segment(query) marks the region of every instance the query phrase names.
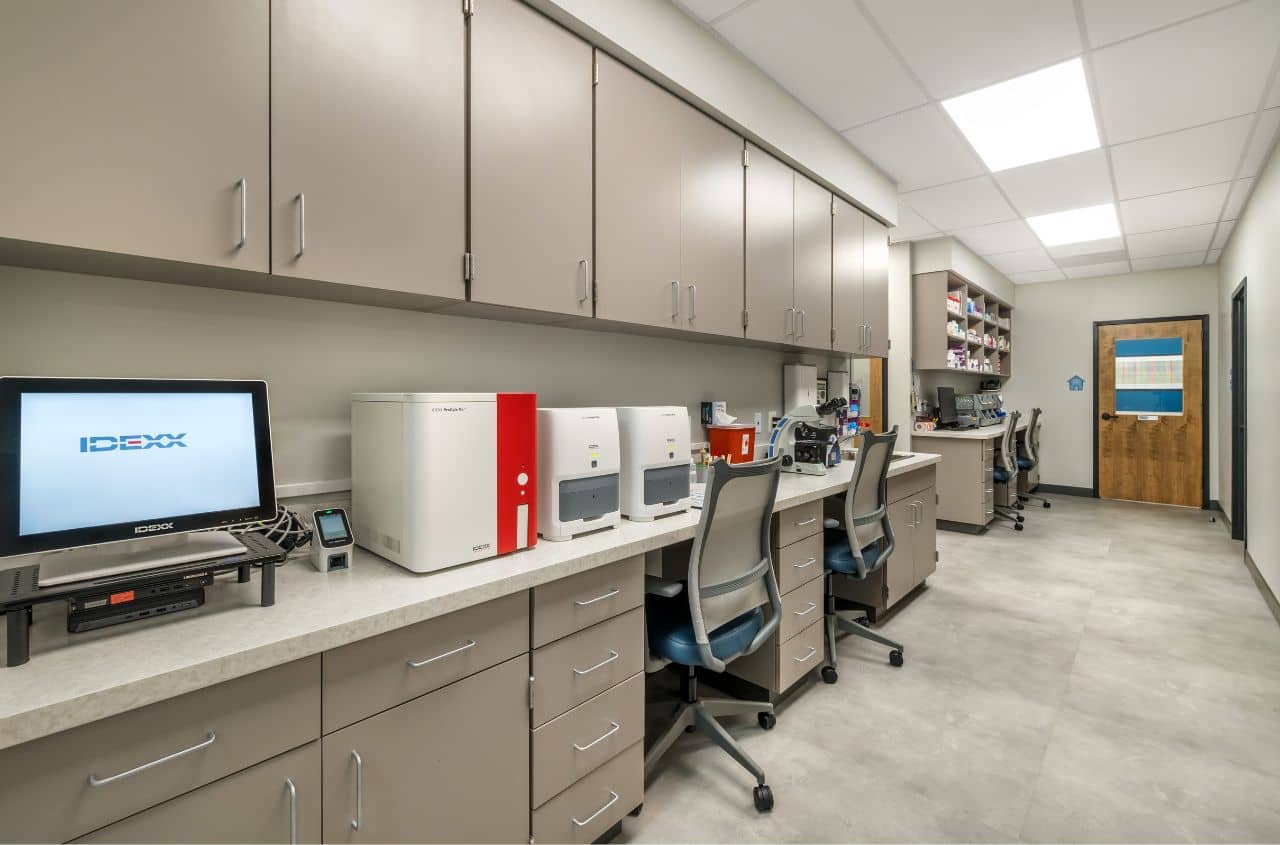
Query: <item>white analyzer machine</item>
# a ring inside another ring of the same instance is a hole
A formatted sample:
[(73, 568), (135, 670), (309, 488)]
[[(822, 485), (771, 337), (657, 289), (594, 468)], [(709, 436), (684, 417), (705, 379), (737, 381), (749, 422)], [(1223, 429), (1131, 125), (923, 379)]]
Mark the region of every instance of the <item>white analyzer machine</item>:
[(688, 510), (690, 506), (690, 479), (691, 447), (688, 409), (681, 406), (617, 407), (621, 457), (620, 488), (620, 507), (622, 515), (634, 521), (650, 521), (659, 517)]
[(614, 408), (538, 408), (538, 429), (539, 500), (538, 531), (543, 538), (554, 541), (568, 540), (576, 535), (615, 526), (620, 522), (619, 495), (620, 453), (617, 413)]

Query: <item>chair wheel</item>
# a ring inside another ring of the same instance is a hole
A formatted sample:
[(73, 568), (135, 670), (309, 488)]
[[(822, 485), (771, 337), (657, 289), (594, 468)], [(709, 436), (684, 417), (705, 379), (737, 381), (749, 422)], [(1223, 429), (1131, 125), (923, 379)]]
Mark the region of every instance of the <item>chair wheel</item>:
[(1021, 523), (1025, 522), (1025, 516), (1021, 515), (1016, 515), (1015, 518), (1017, 523)]
[(694, 733), (697, 729), (696, 725), (687, 725), (684, 729), (684, 733)]
[(1025, 526), (1021, 523), (1016, 523), (1013, 528), (1017, 531), (1023, 531)]
[(1051, 507), (1051, 503), (1047, 501), (1043, 502), (1043, 507), (1047, 509)]
[(777, 720), (773, 712), (763, 711), (758, 714), (758, 722), (761, 728), (767, 731), (773, 729), (776, 725)]
[(823, 681), (828, 684), (835, 684), (838, 679), (838, 674), (836, 669), (831, 666), (824, 666), (821, 670), (821, 676)]
[(863, 617), (856, 618), (855, 622), (865, 628), (870, 628), (870, 621), (869, 617)]
[(895, 649), (890, 652), (889, 659), (890, 664), (895, 667), (902, 667), (904, 660), (903, 651)]
[(766, 785), (758, 785), (753, 790), (753, 796), (755, 807), (759, 812), (768, 812), (772, 810), (774, 806), (774, 798), (770, 787)]

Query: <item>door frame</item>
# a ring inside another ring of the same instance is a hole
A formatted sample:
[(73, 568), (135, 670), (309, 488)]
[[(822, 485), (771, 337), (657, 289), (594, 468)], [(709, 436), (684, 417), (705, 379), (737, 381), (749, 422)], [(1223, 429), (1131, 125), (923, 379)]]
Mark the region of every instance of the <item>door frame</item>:
[(1201, 511), (1210, 509), (1209, 483), (1209, 462), (1210, 394), (1211, 378), (1205, 376), (1211, 372), (1210, 359), (1209, 314), (1170, 316), (1093, 321), (1092, 362), (1093, 387), (1092, 394), (1092, 498), (1099, 498), (1099, 459), (1098, 452), (1099, 392), (1098, 388), (1099, 358), (1099, 328), (1104, 326), (1199, 320), (1201, 324), (1202, 354), (1202, 383), (1201, 387), (1202, 431), (1201, 445), (1202, 459), (1201, 479), (1202, 499)]
[(1244, 277), (1232, 295), (1231, 352), (1231, 372), (1230, 376), (1231, 404), (1232, 491), (1230, 525), (1232, 538), (1243, 541), (1247, 549), (1247, 300), (1247, 277)]

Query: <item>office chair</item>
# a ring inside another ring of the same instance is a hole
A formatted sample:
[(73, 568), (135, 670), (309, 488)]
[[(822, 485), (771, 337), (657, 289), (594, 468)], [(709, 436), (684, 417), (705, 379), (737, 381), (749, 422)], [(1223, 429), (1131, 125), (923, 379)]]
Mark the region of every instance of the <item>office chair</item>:
[[(1013, 529), (1017, 531), (1025, 530), (1023, 524), (1025, 517), (1017, 512), (1017, 489), (1018, 467), (1016, 452), (1016, 431), (1021, 415), (1020, 411), (1013, 411), (1008, 415), (1006, 428), (1002, 436), (998, 459), (1001, 464), (993, 469), (993, 476), (996, 486), (1005, 485), (1004, 500), (1013, 502), (1016, 506), (994, 506), (994, 514), (996, 518), (1009, 521)], [(1014, 491), (1011, 498), (1009, 491)]]
[[(1017, 462), (1020, 471), (1028, 471), (1038, 466), (1039, 449), (1040, 419), (1042, 409), (1037, 407), (1032, 409), (1031, 417), (1023, 443), (1023, 448), (1018, 455)], [(1044, 508), (1051, 508), (1051, 502), (1044, 497), (1027, 492), (1018, 491), (1017, 496), (1019, 501), (1037, 500), (1042, 502)]]
[(774, 724), (773, 704), (766, 702), (698, 697), (696, 671), (699, 667), (721, 674), (734, 659), (757, 651), (777, 630), (783, 612), (770, 554), (770, 525), (779, 478), (780, 459), (743, 464), (714, 463), (708, 473), (704, 501), (689, 560), (688, 575), (679, 596), (678, 583), (650, 576), (646, 580), (649, 645), (656, 656), (688, 668), (683, 678), (683, 697), (672, 723), (645, 754), (646, 774), (686, 729), (699, 728), (758, 780), (752, 795), (757, 811), (771, 811), (774, 801), (762, 768), (748, 756), (715, 717), (755, 712), (766, 730)]
[(824, 521), (824, 568), (826, 572), (825, 609), (827, 664), (821, 670), (823, 680), (830, 685), (837, 681), (835, 637), (838, 630), (890, 647), (890, 665), (902, 666), (904, 649), (902, 645), (870, 630), (861, 620), (847, 617), (837, 612), (833, 581), (837, 577), (865, 579), (885, 565), (895, 550), (895, 537), (888, 515), (887, 490), (887, 473), (897, 435), (897, 426), (885, 434), (863, 433), (858, 449), (853, 476), (845, 496), (843, 526), (836, 520)]

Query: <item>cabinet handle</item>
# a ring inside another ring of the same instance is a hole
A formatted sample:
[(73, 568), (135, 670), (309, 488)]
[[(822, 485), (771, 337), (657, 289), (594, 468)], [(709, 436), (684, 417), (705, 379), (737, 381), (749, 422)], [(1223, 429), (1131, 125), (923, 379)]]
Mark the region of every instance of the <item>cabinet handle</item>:
[(579, 827), (583, 827), (590, 823), (618, 801), (620, 796), (615, 792), (609, 789), (611, 797), (604, 805), (584, 820), (579, 820), (575, 817), (571, 818), (572, 822)]
[(580, 676), (588, 674), (618, 659), (621, 655), (616, 651), (611, 651), (609, 657), (602, 661), (586, 669), (573, 668), (573, 673)]
[(590, 297), (590, 283), (589, 260), (585, 258), (579, 260), (582, 280), (579, 299), (580, 304), (588, 301)]
[(994, 492), (994, 488), (986, 488), (984, 492), (987, 494), (993, 494)]
[(816, 603), (810, 602), (808, 608), (803, 611), (793, 611), (793, 614), (799, 616), (805, 616), (814, 611), (817, 607)]
[(240, 218), (239, 239), (234, 248), (238, 250), (243, 248), (247, 242), (247, 182), (245, 178), (242, 178), (237, 181), (236, 186), (240, 195)]
[(420, 668), (435, 662), (460, 653), (476, 646), (476, 641), (472, 639), (467, 641), (464, 645), (437, 655), (433, 657), (417, 661), (410, 660), (405, 662), (412, 668)]
[(803, 527), (812, 524), (817, 521), (817, 517), (813, 517), (806, 520), (794, 523), (796, 527)]
[(620, 725), (616, 722), (610, 721), (611, 728), (599, 737), (585, 745), (580, 745), (574, 742), (573, 747), (580, 752), (587, 750), (608, 738), (620, 730)]
[(290, 845), (297, 845), (297, 791), (293, 780), (289, 778), (285, 780), (285, 785), (289, 798), (289, 839)]
[(795, 308), (789, 308), (784, 312), (787, 316), (785, 324), (785, 335), (795, 335), (795, 330), (796, 316), (797, 312)]
[(672, 318), (678, 318), (680, 310), (680, 286), (678, 281), (671, 281), (672, 297)]
[(797, 312), (798, 316), (798, 326), (799, 330), (797, 336), (799, 338), (805, 336), (805, 320), (807, 315), (805, 310), (802, 309)]
[(88, 782), (91, 787), (99, 787), (128, 778), (145, 771), (211, 746), (216, 741), (216, 731), (209, 730), (206, 739), (192, 746), (111, 776), (100, 778), (91, 773), (88, 778)]
[(587, 606), (613, 597), (619, 595), (621, 591), (619, 587), (613, 587), (606, 593), (591, 599), (585, 600), (576, 600), (574, 605), (581, 607)]
[(793, 564), (793, 568), (801, 569), (806, 568), (816, 562), (816, 557), (810, 557), (805, 563), (801, 564)]
[(697, 287), (696, 283), (692, 283), (688, 286), (690, 293), (690, 304), (691, 312), (689, 317), (689, 321), (692, 322), (696, 320), (697, 316)]
[(811, 647), (808, 653), (803, 657), (793, 657), (793, 661), (802, 663), (807, 661), (813, 657), (816, 653), (816, 648)]
[(305, 204), (305, 193), (301, 192), (296, 195), (296, 201), (298, 209), (299, 239), (299, 245), (295, 256), (295, 260), (299, 259), (303, 256), (306, 246), (306, 227)]
[(873, 345), (872, 339), (873, 335), (873, 331), (872, 326), (868, 324), (866, 328), (867, 340), (867, 350), (870, 351)]
[(351, 750), (351, 757), (354, 761), (356, 766), (356, 818), (351, 821), (351, 826), (353, 830), (360, 830), (364, 823), (363, 784), (363, 762), (360, 755), (357, 751)]

